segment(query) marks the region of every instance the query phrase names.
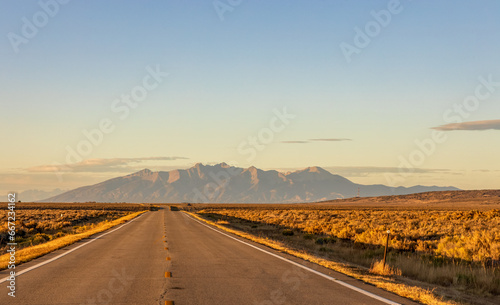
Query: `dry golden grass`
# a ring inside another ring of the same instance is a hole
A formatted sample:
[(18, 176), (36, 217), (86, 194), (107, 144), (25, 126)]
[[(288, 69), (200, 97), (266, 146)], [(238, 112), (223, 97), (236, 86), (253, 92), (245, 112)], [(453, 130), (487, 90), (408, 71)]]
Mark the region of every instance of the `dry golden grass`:
[[(240, 230), (248, 234), (275, 241), (285, 247), (327, 259), (329, 261), (345, 262), (379, 274), (392, 274), (398, 281), (433, 290), (433, 294), (469, 304), (500, 304), (500, 210), (471, 210), (393, 209), (369, 209), (363, 208), (337, 209), (287, 205), (282, 208), (276, 205), (245, 206), (235, 205), (227, 206), (219, 205), (195, 209), (199, 215), (214, 221), (226, 221), (231, 224), (224, 226)], [(387, 228), (392, 231), (387, 262), (388, 270), (381, 270), (375, 263), (382, 258)]]
[[(105, 210), (76, 210), (54, 209), (21, 209), (16, 211), (16, 219), (15, 223), (16, 231), (16, 241), (18, 250), (27, 247), (39, 244), (70, 234), (75, 234), (83, 232), (87, 230), (93, 225), (106, 220), (109, 221), (119, 218), (131, 213), (130, 211)], [(7, 248), (7, 243), (9, 238), (7, 225), (0, 227), (0, 251), (4, 253)], [(7, 223), (7, 209), (0, 212), (0, 223)]]
[[(110, 228), (130, 220), (147, 211), (139, 211), (111, 221), (106, 220), (92, 226), (84, 232), (76, 234), (67, 235), (36, 246), (29, 247), (16, 251), (16, 265), (21, 264), (56, 250), (74, 243), (90, 236), (104, 231)], [(10, 255), (9, 254), (0, 255), (0, 270), (6, 269), (7, 267)]]
[(200, 215), (189, 212), (185, 212), (197, 219), (217, 227), (225, 231), (250, 240), (262, 244), (271, 248), (303, 259), (363, 281), (374, 285), (378, 287), (397, 294), (404, 297), (415, 300), (424, 304), (433, 305), (455, 305), (459, 303), (449, 300), (443, 300), (442, 296), (437, 295), (434, 291), (417, 286), (399, 282), (391, 277), (375, 275), (371, 273), (367, 270), (354, 265), (332, 261), (303, 251), (299, 251), (289, 247), (283, 243), (267, 238), (257, 236), (237, 230), (218, 224), (205, 218), (207, 215), (202, 214)]
[(336, 207), (347, 206), (353, 206), (358, 207), (363, 206), (372, 208), (377, 207), (389, 208), (394, 207), (401, 207), (405, 209), (412, 208), (421, 209), (423, 206), (434, 209), (465, 210), (477, 209), (481, 210), (500, 209), (500, 190), (462, 190), (460, 191), (444, 191), (417, 193), (405, 195), (369, 197), (359, 197), (337, 200), (320, 202), (312, 205)]
[(390, 266), (387, 264), (384, 265), (382, 260), (376, 260), (372, 265), (370, 269), (370, 272), (376, 274), (388, 276), (393, 275), (397, 275), (401, 276), (402, 274), (401, 270)]
[(312, 234), (329, 236), (352, 241), (359, 244), (382, 245), (385, 240), (385, 231), (391, 229), (391, 248), (404, 251), (417, 252), (469, 261), (474, 261), (486, 263), (493, 261), (500, 261), (500, 210), (480, 211), (461, 211), (409, 210), (403, 211), (373, 210), (354, 210), (264, 209), (230, 209), (219, 208), (202, 210), (201, 213), (215, 213), (220, 215), (242, 219), (258, 223), (264, 223), (290, 229), (295, 229)]

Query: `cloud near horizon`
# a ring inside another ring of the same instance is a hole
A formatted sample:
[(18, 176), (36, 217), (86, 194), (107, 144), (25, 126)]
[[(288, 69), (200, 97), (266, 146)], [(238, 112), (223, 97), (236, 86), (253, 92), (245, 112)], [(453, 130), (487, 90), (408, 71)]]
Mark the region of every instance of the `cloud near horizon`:
[(500, 130), (500, 120), (484, 120), (480, 121), (474, 121), (458, 123), (452, 123), (430, 128), (433, 129), (443, 131), (466, 130), (474, 131), (491, 130)]
[(309, 143), (309, 141), (281, 141), (281, 143), (292, 144), (302, 144)]
[(330, 142), (347, 141), (352, 141), (352, 139), (346, 138), (320, 138), (318, 139), (309, 139), (309, 141), (319, 141)]
[(64, 164), (42, 165), (24, 169), (29, 172), (102, 172), (129, 172), (134, 170), (131, 165), (147, 161), (167, 161), (183, 159), (190, 159), (185, 157), (179, 157), (176, 156), (172, 157), (155, 157), (133, 158), (99, 158), (89, 159), (76, 163), (68, 164)]
[(333, 142), (348, 141), (352, 141), (352, 139), (344, 138), (320, 138), (316, 139), (302, 140), (281, 141), (281, 143), (292, 144), (304, 144), (314, 142)]
[[(402, 168), (397, 167), (357, 166), (333, 166), (329, 167), (324, 167), (324, 169), (332, 173), (337, 174), (348, 177), (365, 177), (369, 175), (377, 174), (392, 173), (401, 173)], [(458, 171), (453, 171), (449, 169), (427, 168), (413, 168), (411, 172), (413, 174), (458, 174)]]

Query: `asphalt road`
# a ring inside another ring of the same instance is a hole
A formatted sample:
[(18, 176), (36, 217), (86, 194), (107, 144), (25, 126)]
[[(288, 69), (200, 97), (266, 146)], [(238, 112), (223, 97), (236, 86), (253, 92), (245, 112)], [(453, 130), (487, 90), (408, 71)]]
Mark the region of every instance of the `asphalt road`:
[[(219, 231), (180, 212), (163, 210), (150, 212), (109, 233), (98, 235), (93, 239), (87, 239), (16, 268), (18, 273), (29, 268), (35, 268), (17, 277), (16, 284), (16, 299), (8, 296), (7, 281), (0, 284), (0, 304), (153, 304), (169, 304), (165, 301), (173, 301), (175, 305), (189, 304), (196, 305), (250, 304), (255, 305), (296, 304), (418, 304), (337, 273)], [(0, 272), (0, 279), (6, 278), (7, 274), (6, 270)], [(68, 254), (55, 260), (51, 260), (64, 253)]]

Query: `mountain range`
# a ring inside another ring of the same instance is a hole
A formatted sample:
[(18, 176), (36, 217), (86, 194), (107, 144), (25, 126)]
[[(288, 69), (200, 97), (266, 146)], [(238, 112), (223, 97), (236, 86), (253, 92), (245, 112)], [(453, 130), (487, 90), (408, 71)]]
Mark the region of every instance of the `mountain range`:
[(78, 188), (44, 200), (44, 202), (115, 202), (142, 203), (178, 203), (182, 202), (201, 203), (283, 203), (312, 202), (344, 198), (355, 197), (359, 193), (361, 197), (389, 195), (400, 195), (433, 191), (459, 190), (454, 187), (423, 186), (403, 187), (391, 187), (383, 185), (365, 185), (357, 184), (341, 176), (333, 174), (319, 167), (310, 167), (300, 170), (285, 173), (274, 170), (262, 170), (254, 167), (242, 168), (231, 166), (225, 163), (213, 165), (204, 165), (199, 163), (190, 168), (155, 172), (147, 169), (128, 175), (111, 179), (97, 184)]
[(17, 195), (17, 198), (23, 202), (31, 202), (46, 198), (55, 196), (63, 193), (67, 191), (68, 190), (63, 190), (58, 188), (51, 191), (46, 191), (35, 189), (26, 190), (21, 192)]

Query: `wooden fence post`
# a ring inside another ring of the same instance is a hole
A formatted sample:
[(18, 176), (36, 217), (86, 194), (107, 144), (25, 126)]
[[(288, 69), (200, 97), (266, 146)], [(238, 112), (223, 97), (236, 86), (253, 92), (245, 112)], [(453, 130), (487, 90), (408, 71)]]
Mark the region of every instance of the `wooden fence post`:
[(387, 230), (386, 232), (387, 234), (385, 247), (383, 261), (383, 269), (385, 269), (386, 261), (386, 259), (388, 247), (390, 232), (390, 230)]

